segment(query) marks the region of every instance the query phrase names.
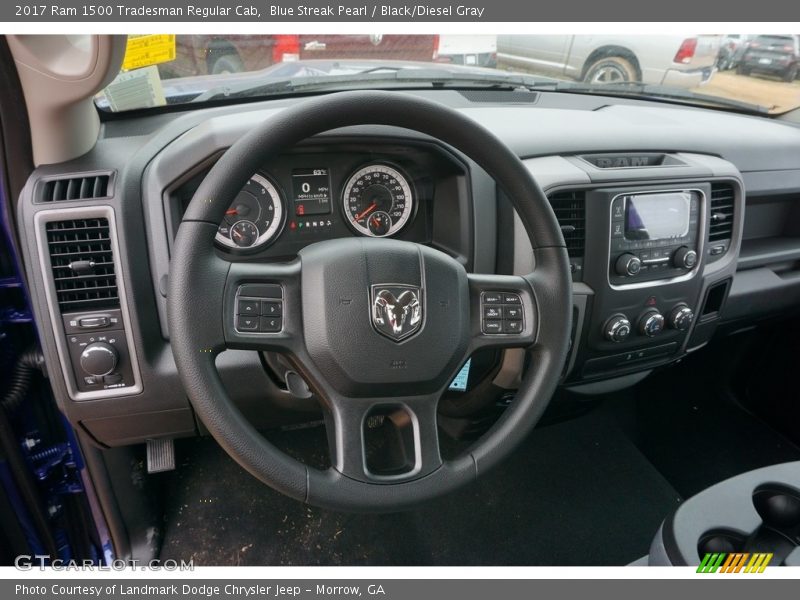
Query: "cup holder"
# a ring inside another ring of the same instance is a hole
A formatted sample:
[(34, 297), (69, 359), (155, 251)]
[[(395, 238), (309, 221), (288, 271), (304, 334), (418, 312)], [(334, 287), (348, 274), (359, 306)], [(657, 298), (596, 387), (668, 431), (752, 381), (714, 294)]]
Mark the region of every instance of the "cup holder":
[(800, 544), (800, 490), (782, 484), (768, 483), (757, 486), (752, 493), (753, 505), (762, 522), (754, 531), (747, 533), (721, 528), (709, 529), (699, 538), (697, 548), (700, 559), (707, 554), (722, 553), (772, 553), (774, 557), (773, 564), (781, 564)]
[(800, 534), (800, 491), (782, 484), (765, 484), (758, 487), (753, 493), (753, 503), (755, 508), (765, 525), (773, 529), (786, 533), (793, 537)]
[(732, 530), (720, 529), (716, 529), (707, 532), (701, 536), (698, 545), (698, 554), (701, 558), (707, 554), (720, 553), (734, 553), (741, 552), (744, 548), (747, 540), (747, 536), (741, 533)]

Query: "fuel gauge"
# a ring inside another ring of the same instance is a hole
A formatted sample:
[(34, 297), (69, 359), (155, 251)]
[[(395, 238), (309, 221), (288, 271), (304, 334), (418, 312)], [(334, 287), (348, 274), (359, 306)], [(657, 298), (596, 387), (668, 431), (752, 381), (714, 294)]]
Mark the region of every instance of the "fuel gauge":
[(259, 235), (258, 229), (254, 223), (248, 220), (240, 220), (233, 224), (230, 229), (230, 237), (234, 244), (239, 247), (249, 247), (255, 244), (258, 239)]
[(385, 211), (376, 211), (368, 217), (367, 225), (370, 232), (373, 236), (380, 237), (387, 235), (393, 224), (391, 217)]

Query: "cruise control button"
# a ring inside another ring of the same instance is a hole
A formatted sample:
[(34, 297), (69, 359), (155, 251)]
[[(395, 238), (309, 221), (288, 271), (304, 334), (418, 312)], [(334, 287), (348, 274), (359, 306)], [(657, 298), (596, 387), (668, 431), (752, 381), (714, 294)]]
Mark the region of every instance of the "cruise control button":
[(496, 320), (488, 320), (483, 322), (483, 329), (484, 333), (489, 334), (494, 334), (502, 332), (502, 321)]
[(503, 328), (504, 333), (509, 333), (516, 334), (522, 332), (522, 320), (508, 320), (504, 321)]
[(249, 316), (241, 315), (237, 317), (237, 329), (240, 331), (258, 331), (259, 327), (259, 320), (258, 316)]
[(271, 317), (281, 316), (282, 312), (282, 303), (279, 301), (262, 301), (261, 306), (261, 315), (264, 316), (273, 316)]
[(483, 296), (483, 302), (486, 304), (498, 304), (502, 302), (502, 298), (501, 294), (492, 292), (486, 292)]
[(237, 307), (237, 314), (244, 315), (259, 315), (260, 308), (259, 305), (259, 301), (255, 300), (243, 300), (239, 299)]
[(282, 329), (282, 318), (262, 317), (260, 320), (259, 332), (271, 333), (278, 332)]
[(508, 294), (508, 293), (503, 295), (503, 302), (506, 304), (520, 304), (521, 302), (520, 298), (518, 294)]
[(515, 319), (517, 320), (522, 318), (522, 310), (520, 306), (505, 306), (503, 310), (503, 314), (504, 318), (509, 319)]
[(499, 306), (485, 306), (483, 314), (485, 319), (498, 319), (502, 318), (502, 308)]

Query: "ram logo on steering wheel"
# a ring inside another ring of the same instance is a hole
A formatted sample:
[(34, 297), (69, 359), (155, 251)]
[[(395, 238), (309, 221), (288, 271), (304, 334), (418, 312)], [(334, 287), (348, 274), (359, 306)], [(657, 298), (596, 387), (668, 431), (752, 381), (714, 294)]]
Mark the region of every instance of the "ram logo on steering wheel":
[(396, 341), (404, 339), (416, 332), (421, 327), (422, 317), (422, 305), (420, 301), (420, 288), (406, 285), (378, 286), (372, 286), (373, 304), (372, 317), (373, 323), (378, 332)]

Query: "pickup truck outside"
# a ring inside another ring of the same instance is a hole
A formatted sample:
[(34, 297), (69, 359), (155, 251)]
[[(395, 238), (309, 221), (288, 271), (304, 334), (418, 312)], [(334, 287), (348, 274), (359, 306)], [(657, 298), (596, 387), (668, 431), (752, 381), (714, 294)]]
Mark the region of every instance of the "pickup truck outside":
[(520, 69), (550, 76), (564, 77), (595, 84), (609, 84), (631, 81), (682, 88), (694, 88), (707, 82), (713, 73), (722, 36), (712, 35), (680, 36), (608, 35), (499, 35), (497, 42), (497, 60), (500, 67)]

